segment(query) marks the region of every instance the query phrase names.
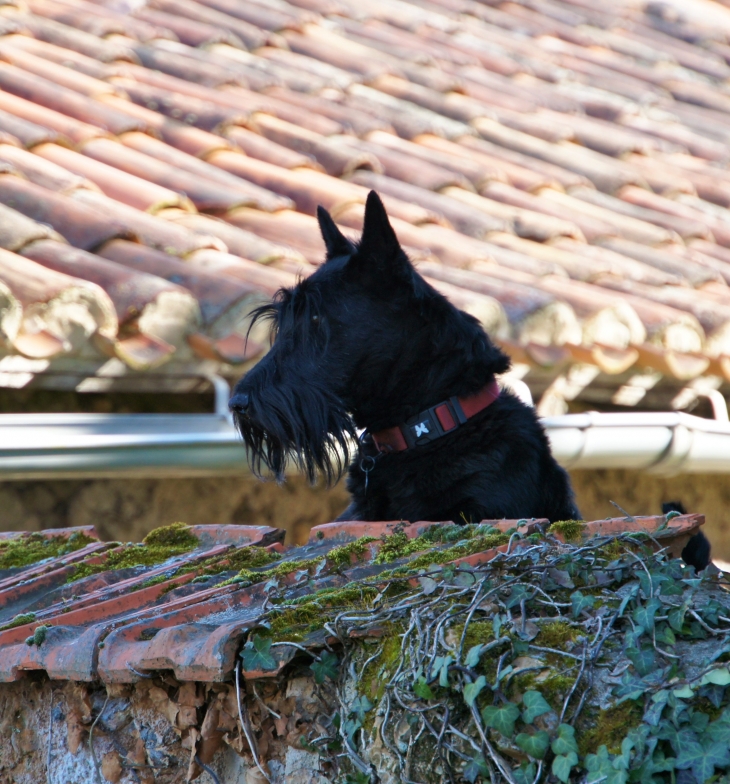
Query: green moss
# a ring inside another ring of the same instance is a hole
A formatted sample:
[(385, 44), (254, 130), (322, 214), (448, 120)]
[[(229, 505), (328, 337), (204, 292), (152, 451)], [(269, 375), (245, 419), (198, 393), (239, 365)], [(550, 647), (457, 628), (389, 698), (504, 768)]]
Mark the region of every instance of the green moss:
[(631, 729), (636, 727), (641, 723), (643, 710), (638, 703), (629, 700), (606, 710), (601, 710), (592, 716), (587, 713), (581, 723), (587, 727), (582, 732), (579, 726), (576, 736), (581, 756), (590, 753), (595, 753), (600, 745), (605, 745), (610, 753), (619, 754), (621, 750), (621, 743)]
[(40, 647), (46, 639), (48, 629), (51, 629), (50, 625), (39, 625), (34, 631), (33, 635), (29, 636), (25, 641), (28, 646), (34, 645)]
[(580, 634), (580, 632), (565, 621), (552, 621), (541, 626), (540, 631), (535, 641), (538, 645), (559, 650), (565, 650), (567, 643), (575, 641)]
[(360, 561), (365, 554), (369, 543), (376, 541), (376, 537), (364, 536), (350, 543), (336, 547), (329, 551), (326, 558), (332, 563), (339, 567), (344, 567), (351, 564), (353, 554)]
[(578, 541), (582, 538), (582, 534), (586, 525), (584, 521), (574, 520), (565, 520), (553, 523), (548, 530), (548, 533), (557, 533), (562, 535), (566, 542), (571, 542)]
[(36, 617), (35, 613), (31, 612), (16, 615), (10, 622), (0, 627), (0, 631), (13, 628), (33, 622)]
[(151, 531), (142, 544), (124, 546), (120, 549), (109, 553), (107, 558), (101, 563), (96, 564), (86, 563), (79, 564), (66, 582), (72, 582), (101, 572), (112, 571), (143, 565), (148, 566), (156, 565), (176, 556), (181, 555), (197, 547), (199, 543), (197, 537), (189, 533), (189, 527), (181, 522)]
[(190, 531), (190, 526), (184, 523), (179, 522), (155, 529), (148, 534), (143, 541), (146, 546), (153, 547), (170, 547), (192, 549), (198, 545), (198, 539)]
[[(487, 644), (494, 641), (494, 634), (492, 621), (471, 621), (468, 626), (464, 640), (464, 650), (465, 652), (476, 645), (481, 644)], [(458, 624), (451, 627), (454, 636), (456, 640), (460, 640), (464, 629), (464, 624)]]
[(76, 532), (67, 538), (62, 536), (47, 537), (40, 533), (21, 536), (8, 540), (0, 541), (0, 570), (28, 566), (48, 558), (64, 556), (80, 549), (97, 540), (91, 538), (79, 532)]
[(560, 706), (566, 695), (572, 687), (576, 678), (560, 673), (556, 672), (543, 679), (539, 680), (536, 678), (534, 688), (540, 691), (548, 702), (555, 708)]
[(248, 567), (241, 569), (237, 575), (221, 583), (220, 585), (227, 585), (235, 583), (240, 583), (247, 586), (255, 584), (275, 578), (281, 578), (298, 571), (307, 571), (323, 563), (324, 558), (317, 558), (315, 559), (302, 559), (282, 562), (277, 566), (271, 568), (258, 571), (254, 571)]
[(325, 622), (333, 618), (344, 608), (364, 609), (370, 607), (369, 603), (379, 593), (376, 587), (353, 582), (339, 588), (323, 589), (312, 594), (300, 597), (288, 603), (287, 608), (275, 612), (271, 617), (271, 634), (276, 640), (299, 642), (309, 634), (321, 630)]
[(164, 582), (171, 578), (171, 575), (161, 574), (147, 580), (140, 584), (131, 588), (131, 591), (141, 590)]
[(433, 543), (421, 537), (410, 539), (403, 531), (396, 531), (392, 534), (383, 536), (382, 543), (377, 556), (374, 560), (374, 563), (379, 564), (390, 563), (400, 558), (416, 552), (419, 552), (430, 547)]
[[(406, 575), (429, 566), (443, 564), (481, 552), (509, 543), (509, 535), (498, 532), (493, 534), (476, 536), (462, 544), (441, 550), (433, 550), (423, 553), (402, 566), (381, 575), (381, 578), (391, 576), (396, 577)], [(420, 538), (412, 541), (418, 546), (412, 552), (417, 552), (424, 549)]]

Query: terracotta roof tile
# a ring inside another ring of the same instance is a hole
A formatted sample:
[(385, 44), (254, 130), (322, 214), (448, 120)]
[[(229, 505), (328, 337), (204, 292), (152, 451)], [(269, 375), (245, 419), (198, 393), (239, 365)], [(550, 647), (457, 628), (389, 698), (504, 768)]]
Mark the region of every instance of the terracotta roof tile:
[[(606, 375), (654, 366), (678, 379), (715, 371), (725, 378), (724, 298), (730, 277), (730, 181), (723, 167), (730, 158), (729, 30), (708, 24), (699, 6), (676, 18), (634, 5), (599, 8), (588, 0), (528, 0), (491, 5), (467, 0), (293, 0), (251, 0), (157, 0), (132, 10), (111, 0), (30, 0), (22, 9), (6, 7), (0, 21), (0, 192), (8, 211), (0, 244), (20, 251), (42, 239), (63, 237), (81, 249), (133, 254), (137, 268), (190, 267), (189, 301), (203, 310), (224, 306), (195, 286), (216, 276), (267, 296), (320, 264), (324, 252), (313, 212), (321, 202), (356, 239), (368, 187), (379, 187), (403, 245), (446, 293), (476, 314), (518, 353), (528, 346), (568, 342), (559, 362), (594, 363)], [(192, 356), (249, 361), (237, 331), (197, 333), (191, 340), (133, 328), (93, 343), (138, 368)], [(43, 329), (25, 341), (25, 352), (65, 352), (64, 340)], [(6, 285), (0, 293), (12, 333), (12, 294)], [(194, 316), (187, 331), (201, 329)]]
[(0, 247), (10, 251), (18, 251), (28, 244), (40, 239), (56, 239), (62, 241), (61, 235), (52, 230), (45, 222), (41, 223), (10, 207), (3, 203), (0, 207)]
[[(88, 178), (108, 196), (140, 210), (154, 212), (165, 207), (178, 206), (193, 209), (192, 204), (187, 197), (161, 185), (152, 182), (110, 165), (56, 144), (44, 144), (34, 148), (33, 152), (41, 157), (53, 162), (80, 176)], [(114, 151), (127, 151), (123, 146), (111, 140), (98, 140), (107, 141), (113, 146)]]
[(65, 169), (58, 165), (13, 145), (7, 144), (0, 144), (0, 160), (32, 182), (45, 188), (62, 193), (69, 193), (79, 188), (97, 190), (96, 186), (88, 180)]
[(23, 255), (51, 269), (97, 283), (107, 292), (115, 307), (120, 326), (128, 335), (140, 332), (175, 347), (184, 346), (186, 334), (196, 331), (200, 318), (198, 305), (192, 294), (181, 287), (152, 274), (131, 269), (82, 250), (48, 240), (43, 240), (24, 247)]
[(21, 13), (17, 14), (13, 13), (10, 18), (27, 28), (37, 38), (48, 43), (53, 44), (104, 62), (112, 62), (120, 60), (136, 61), (136, 56), (130, 49), (116, 42), (103, 40), (91, 34), (61, 23), (35, 15)]
[(31, 357), (45, 357), (64, 352), (78, 351), (97, 331), (110, 337), (116, 334), (118, 325), (114, 306), (105, 291), (97, 284), (50, 269), (29, 259), (4, 250), (0, 254), (0, 281), (7, 286), (22, 309), (22, 317), (17, 334), (12, 337), (12, 344), (17, 351)]
[(154, 0), (148, 4), (154, 10), (160, 10), (173, 15), (218, 26), (225, 30), (229, 30), (239, 38), (247, 48), (254, 49), (265, 44), (268, 38), (268, 34), (258, 27), (246, 21), (232, 17), (213, 8), (188, 0)]
[(0, 175), (0, 202), (10, 205), (16, 210), (38, 222), (50, 225), (72, 245), (85, 249), (94, 249), (107, 240), (128, 235), (126, 229), (108, 218), (103, 212), (77, 202), (68, 197), (12, 175)]
[[(395, 531), (397, 522), (364, 523), (341, 522), (315, 527), (306, 546), (282, 547), (283, 530), (249, 526), (195, 526), (187, 530), (199, 540), (189, 551), (171, 550), (168, 558), (151, 566), (138, 565), (116, 570), (113, 560), (134, 555), (136, 545), (93, 542), (73, 552), (20, 569), (14, 576), (0, 583), (0, 643), (0, 681), (15, 681), (34, 671), (43, 671), (54, 680), (88, 681), (98, 679), (105, 683), (135, 683), (167, 669), (180, 681), (220, 682), (231, 676), (245, 633), (259, 625), (266, 614), (267, 595), (273, 590), (275, 596), (291, 600), (316, 590), (339, 587), (356, 578), (376, 578), (395, 567), (407, 567), (416, 554), (401, 557), (392, 563), (376, 562), (386, 537)], [(638, 517), (637, 525), (661, 539), (674, 554), (705, 520), (701, 515), (684, 515), (667, 522), (664, 517)], [(472, 566), (487, 563), (508, 549), (523, 546), (518, 539), (510, 544), (477, 547), (451, 563)], [(522, 520), (483, 521), (498, 534), (516, 529), (524, 537), (545, 527), (547, 520)], [(284, 575), (273, 589), (265, 586), (266, 569), (303, 560), (315, 561), (304, 573)], [(245, 581), (237, 574), (248, 553), (272, 557), (271, 565), (253, 569), (263, 575), (260, 582)], [(331, 551), (366, 536), (372, 538), (360, 555), (343, 564)], [(605, 536), (622, 532), (627, 524), (623, 519), (588, 522), (587, 531)], [(414, 523), (399, 527), (411, 542), (440, 523)], [(42, 645), (26, 645), (25, 640), (40, 624), (47, 627)], [(70, 541), (75, 529), (60, 529), (46, 534)], [(431, 552), (445, 551), (451, 544), (438, 541), (428, 544)], [(303, 645), (321, 644), (321, 636), (305, 637)], [(90, 576), (78, 578), (78, 568), (97, 571)], [(33, 613), (33, 619), (25, 623), (19, 613)], [(256, 680), (261, 673), (246, 671), (245, 677)]]
[[(206, 247), (225, 249), (225, 243), (215, 234), (201, 230), (189, 231), (182, 222), (174, 223), (169, 220), (165, 220), (110, 198), (94, 190), (79, 189), (71, 194), (73, 199), (104, 213), (119, 225), (124, 226), (129, 234), (146, 245), (174, 256), (182, 257), (196, 250)], [(203, 218), (198, 216), (179, 210), (179, 212), (194, 217)]]

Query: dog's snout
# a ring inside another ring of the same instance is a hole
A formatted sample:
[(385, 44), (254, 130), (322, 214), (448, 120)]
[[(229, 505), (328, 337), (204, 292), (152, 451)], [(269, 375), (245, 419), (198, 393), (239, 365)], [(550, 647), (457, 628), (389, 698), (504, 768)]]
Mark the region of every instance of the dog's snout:
[(250, 396), (246, 393), (235, 393), (229, 401), (229, 409), (234, 413), (241, 415), (245, 415), (248, 411), (250, 403)]

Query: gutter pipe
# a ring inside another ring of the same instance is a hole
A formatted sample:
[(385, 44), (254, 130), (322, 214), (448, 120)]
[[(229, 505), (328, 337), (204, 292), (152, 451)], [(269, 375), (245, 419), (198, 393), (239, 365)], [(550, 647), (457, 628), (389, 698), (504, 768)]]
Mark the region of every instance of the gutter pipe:
[[(0, 414), (0, 481), (73, 478), (164, 477), (239, 475), (247, 471), (247, 455), (226, 408), (230, 390), (224, 379), (212, 378), (217, 399), (215, 414), (160, 415), (156, 414)], [(554, 454), (559, 463), (569, 469), (633, 469), (661, 475), (688, 473), (730, 473), (730, 421), (706, 419), (678, 412), (588, 413), (542, 418)]]

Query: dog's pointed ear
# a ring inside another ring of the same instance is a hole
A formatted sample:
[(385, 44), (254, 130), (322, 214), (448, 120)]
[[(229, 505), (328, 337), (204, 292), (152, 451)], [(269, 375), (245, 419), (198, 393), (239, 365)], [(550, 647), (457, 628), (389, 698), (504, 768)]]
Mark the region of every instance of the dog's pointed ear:
[(326, 248), (327, 260), (338, 256), (349, 255), (354, 252), (354, 245), (344, 236), (335, 223), (328, 211), (321, 206), (317, 206), (317, 217), (320, 229)]
[(395, 233), (390, 223), (384, 206), (376, 191), (370, 191), (366, 201), (363, 229), (358, 255), (374, 260), (379, 263), (390, 262), (402, 251)]

